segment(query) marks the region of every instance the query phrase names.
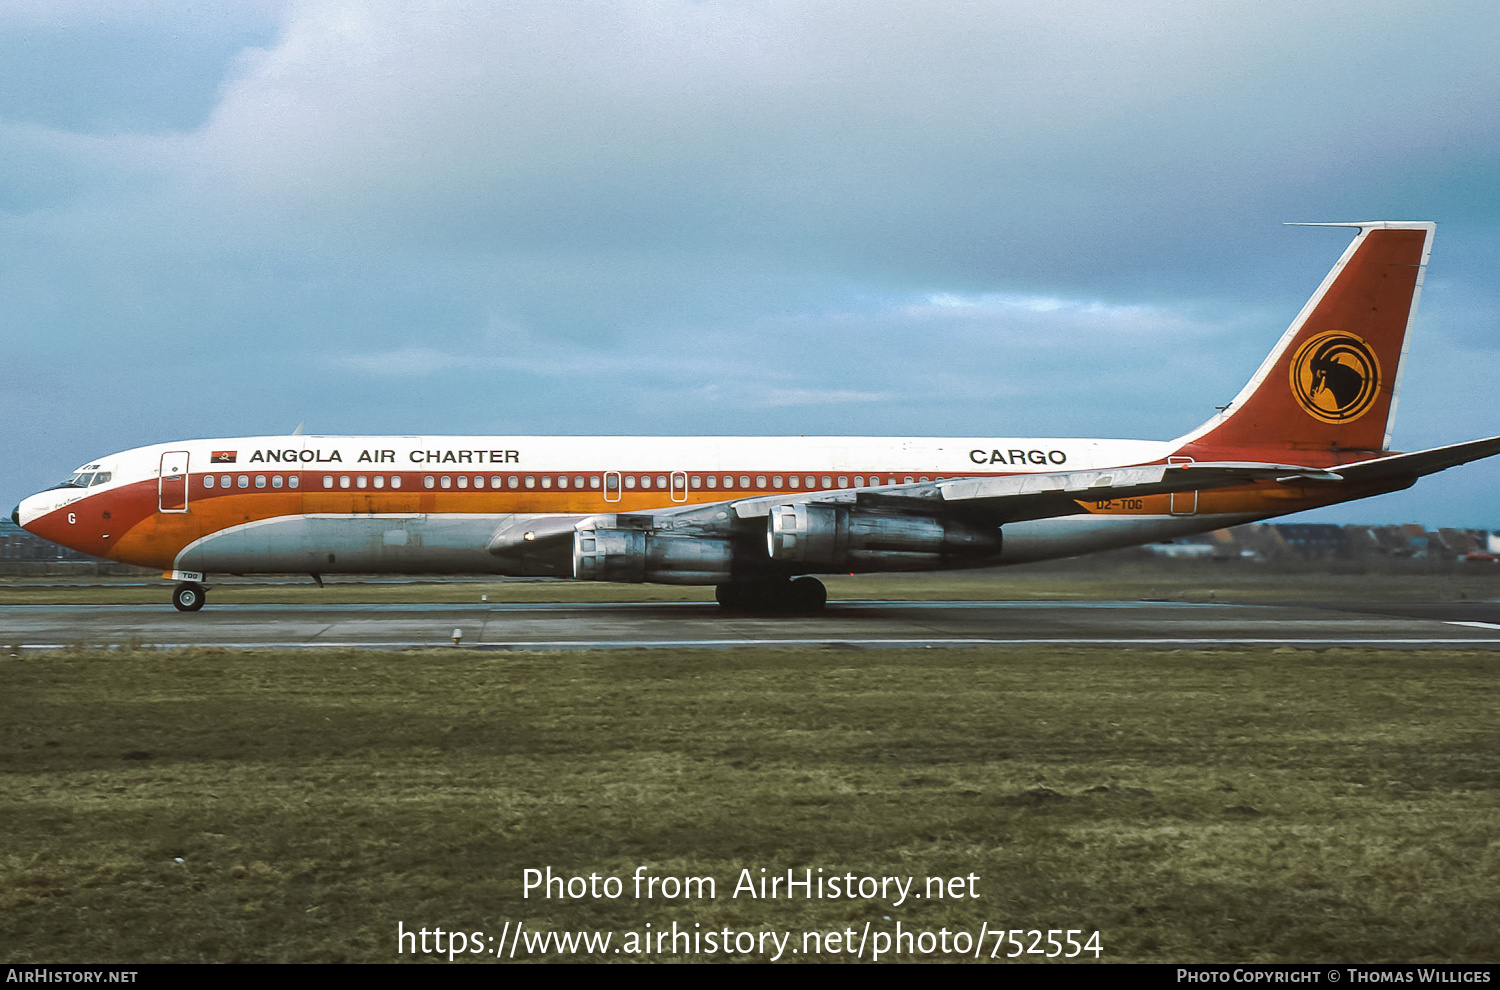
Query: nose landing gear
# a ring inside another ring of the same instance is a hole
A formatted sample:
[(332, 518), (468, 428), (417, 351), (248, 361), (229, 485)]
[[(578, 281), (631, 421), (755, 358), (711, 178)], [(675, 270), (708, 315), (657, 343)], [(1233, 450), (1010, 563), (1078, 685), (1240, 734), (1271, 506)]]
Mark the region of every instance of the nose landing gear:
[(184, 582), (176, 585), (172, 597), (172, 603), (177, 610), (184, 612), (196, 612), (203, 607), (206, 597), (206, 590), (202, 585), (191, 582)]

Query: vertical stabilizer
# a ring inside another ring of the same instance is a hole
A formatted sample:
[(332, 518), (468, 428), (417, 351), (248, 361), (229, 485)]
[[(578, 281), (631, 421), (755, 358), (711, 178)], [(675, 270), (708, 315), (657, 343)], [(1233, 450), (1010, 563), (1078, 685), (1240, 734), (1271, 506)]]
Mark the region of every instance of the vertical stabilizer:
[(1180, 440), (1183, 453), (1202, 459), (1230, 457), (1232, 452), (1264, 451), (1268, 459), (1287, 451), (1374, 453), (1388, 449), (1409, 328), (1414, 317), (1436, 224), (1428, 222), (1373, 222), (1317, 225), (1356, 227), (1357, 236), (1252, 378), (1223, 412)]

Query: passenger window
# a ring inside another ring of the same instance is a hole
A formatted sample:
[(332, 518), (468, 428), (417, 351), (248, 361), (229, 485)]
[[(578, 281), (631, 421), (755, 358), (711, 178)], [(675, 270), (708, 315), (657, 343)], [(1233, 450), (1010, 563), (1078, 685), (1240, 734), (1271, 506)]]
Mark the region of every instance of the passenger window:
[(351, 480), (350, 476), (339, 476), (339, 487), (342, 489), (348, 489), (351, 484)]
[(543, 476), (541, 479), (541, 487), (544, 489), (550, 489), (552, 486), (552, 478), (549, 476)]
[(459, 476), (457, 479), (457, 487), (461, 489), (467, 488), (468, 484), (468, 476)]
[(799, 488), (800, 482), (799, 476), (790, 476), (788, 480), (790, 488), (795, 489)]
[(707, 476), (707, 487), (710, 489), (716, 489), (718, 483), (717, 476)]
[(502, 476), (492, 476), (490, 479), (490, 487), (497, 489), (502, 487)]
[(273, 476), (271, 480), (272, 487), (276, 489), (281, 489), (283, 486), (283, 476)]
[(690, 479), (690, 486), (694, 489), (698, 489), (702, 487), (702, 476), (692, 476)]
[(334, 485), (334, 480), (332, 475), (325, 475), (323, 478), (323, 487), (326, 489), (331, 489)]
[(237, 487), (243, 489), (249, 487), (249, 477), (241, 475), (237, 479)]
[(748, 490), (750, 486), (750, 480), (749, 476), (740, 476), (739, 481), (740, 490)]
[(767, 484), (767, 480), (766, 476), (756, 476), (756, 487), (760, 489), (766, 488)]
[(656, 485), (659, 490), (663, 490), (667, 488), (667, 480), (666, 476), (657, 476), (656, 481)]
[(509, 488), (514, 489), (519, 488), (519, 478), (516, 476), (509, 476), (507, 483)]
[(906, 476), (904, 480), (906, 484), (911, 484), (914, 480), (912, 476)]
[(559, 489), (566, 489), (568, 486), (568, 478), (565, 476), (558, 476), (556, 483)]
[(574, 476), (573, 481), (573, 486), (578, 489), (582, 489), (584, 486), (584, 476)]
[(597, 476), (590, 476), (589, 481), (589, 488), (596, 490), (600, 488), (600, 478)]
[(848, 488), (848, 480), (847, 476), (838, 476), (838, 488)]
[(864, 478), (861, 476), (855, 476), (854, 481), (855, 487), (864, 487)]
[(399, 489), (401, 486), (401, 480), (400, 476), (392, 476), (390, 480), (390, 487), (393, 489)]
[(805, 487), (811, 489), (816, 487), (816, 480), (814, 476), (806, 476), (804, 480), (805, 482)]
[(483, 476), (475, 476), (473, 480), (473, 485), (476, 489), (480, 489), (484, 487), (484, 480)]
[(385, 480), (383, 476), (375, 476), (373, 480), (373, 487), (377, 489), (383, 488)]
[(231, 477), (228, 475), (224, 475), (220, 477), (220, 487), (228, 489), (231, 485)]
[(535, 476), (525, 476), (525, 487), (528, 489), (534, 489), (536, 484)]
[(288, 479), (288, 486), (292, 489), (298, 489), (300, 483), (298, 475), (291, 475)]
[(640, 480), (640, 487), (645, 490), (649, 490), (651, 487), (651, 480), (649, 476), (642, 476)]
[(832, 488), (832, 480), (830, 476), (822, 476), (822, 488)]
[(626, 489), (635, 489), (635, 476), (626, 476), (624, 480), (624, 485)]
[(783, 476), (773, 476), (772, 481), (773, 487), (779, 489), (783, 487)]
[(358, 476), (356, 479), (356, 487), (360, 489), (366, 488), (368, 484), (368, 480), (367, 476)]
[(431, 489), (435, 487), (436, 483), (434, 476), (424, 476), (424, 487)]
[(734, 485), (733, 478), (732, 476), (723, 476), (723, 487), (726, 489), (732, 489)]
[(215, 485), (215, 478), (211, 475), (205, 475), (203, 481), (203, 485), (205, 488), (212, 489)]
[(448, 489), (452, 487), (452, 480), (451, 476), (441, 476), (439, 483), (441, 488)]
[(929, 481), (929, 478), (926, 476), (921, 476), (920, 479), (921, 482), (925, 483)]

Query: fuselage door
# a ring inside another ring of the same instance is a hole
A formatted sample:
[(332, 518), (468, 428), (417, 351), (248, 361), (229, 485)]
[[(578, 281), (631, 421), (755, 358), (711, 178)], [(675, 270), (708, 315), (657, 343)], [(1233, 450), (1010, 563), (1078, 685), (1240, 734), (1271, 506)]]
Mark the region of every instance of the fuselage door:
[(670, 477), (671, 500), (674, 502), (685, 502), (687, 499), (687, 477), (685, 472), (673, 472)]
[(618, 502), (621, 498), (621, 475), (619, 471), (607, 471), (604, 475), (604, 498), (606, 502)]
[[(1190, 515), (1195, 514), (1197, 509), (1198, 490), (1170, 493), (1170, 511), (1172, 515)], [(1168, 464), (1192, 464), (1194, 459), (1186, 456), (1168, 456)]]
[(163, 454), (160, 461), (159, 480), (159, 510), (164, 513), (171, 512), (184, 513), (188, 511), (188, 484), (189, 454), (185, 451), (174, 451)]

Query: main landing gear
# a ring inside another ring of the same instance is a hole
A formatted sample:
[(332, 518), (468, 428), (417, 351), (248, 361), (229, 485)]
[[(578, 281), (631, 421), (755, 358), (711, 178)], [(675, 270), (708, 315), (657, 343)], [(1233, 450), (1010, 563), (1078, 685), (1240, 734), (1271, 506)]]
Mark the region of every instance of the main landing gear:
[(788, 581), (769, 580), (720, 584), (716, 586), (716, 599), (720, 606), (726, 609), (760, 612), (816, 613), (824, 608), (827, 598), (826, 587), (818, 580), (811, 577), (801, 577)]
[(206, 597), (206, 590), (202, 585), (191, 582), (184, 582), (176, 585), (172, 597), (172, 603), (177, 610), (185, 612), (196, 612), (203, 607)]

